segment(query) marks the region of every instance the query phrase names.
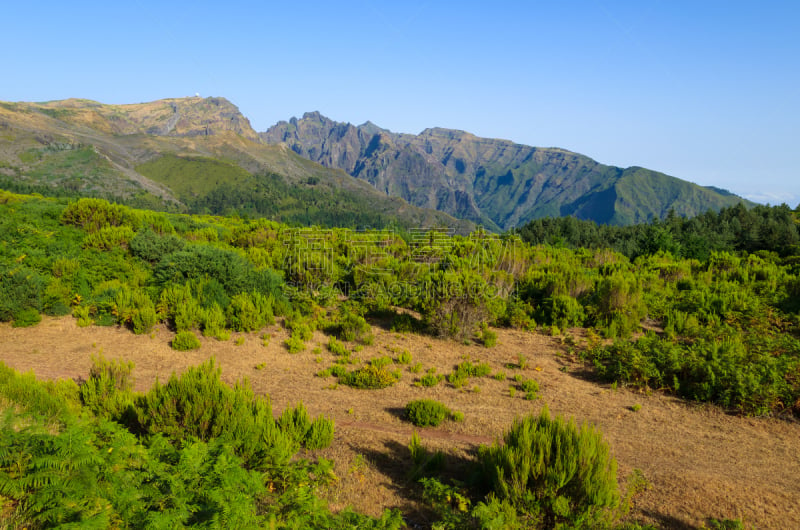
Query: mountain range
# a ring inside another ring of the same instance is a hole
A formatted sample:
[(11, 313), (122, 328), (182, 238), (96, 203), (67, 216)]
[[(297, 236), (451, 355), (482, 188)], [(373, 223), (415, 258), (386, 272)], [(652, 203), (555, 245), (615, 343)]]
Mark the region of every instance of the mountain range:
[(626, 225), (665, 217), (670, 210), (687, 217), (735, 204), (744, 200), (724, 190), (701, 186), (642, 167), (621, 168), (601, 164), (586, 156), (562, 149), (532, 147), (498, 139), (479, 138), (465, 131), (437, 128), (426, 129), (417, 135), (393, 133), (370, 122), (358, 126), (332, 121), (315, 111), (298, 118), (278, 123), (259, 136), (267, 143), (289, 146), (293, 151), (324, 166), (342, 169), (351, 175), (369, 182), (388, 195), (399, 196), (420, 207), (432, 208), (499, 230), (506, 230), (541, 217), (573, 216), (605, 224)]
[(103, 196), (139, 206), (180, 211), (263, 216), (290, 223), (356, 226), (448, 226), (463, 234), (479, 224), (493, 231), (508, 230), (540, 217), (570, 215), (607, 224), (630, 224), (664, 217), (670, 210), (685, 217), (746, 201), (721, 189), (704, 187), (642, 167), (618, 168), (563, 149), (531, 147), (504, 140), (480, 138), (466, 132), (439, 128), (426, 129), (417, 135), (394, 133), (369, 122), (356, 126), (331, 120), (315, 111), (277, 124), (258, 134), (236, 106), (223, 98), (189, 97), (126, 105), (108, 105), (81, 99), (36, 103), (0, 103), (0, 187), (54, 194)]

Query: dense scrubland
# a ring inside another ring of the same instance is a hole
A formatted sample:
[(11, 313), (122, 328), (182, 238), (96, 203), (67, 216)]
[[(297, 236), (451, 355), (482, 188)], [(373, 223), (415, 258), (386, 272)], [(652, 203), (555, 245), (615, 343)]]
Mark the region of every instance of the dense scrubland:
[[(693, 219), (674, 218), (626, 228), (599, 226), (570, 219), (534, 221), (518, 231), (499, 236), (480, 231), (461, 237), (440, 229), (367, 231), (292, 227), (261, 219), (180, 215), (134, 209), (97, 199), (59, 200), (0, 191), (0, 319), (18, 327), (35, 326), (43, 315), (73, 315), (78, 326), (123, 326), (135, 334), (147, 334), (164, 323), (174, 332), (173, 349), (200, 348), (199, 335), (225, 341), (238, 331), (258, 332), (278, 320), (290, 332), (284, 345), (288, 353), (304, 352), (314, 330), (325, 332), (333, 361), (319, 375), (365, 391), (395, 385), (398, 364), (412, 364), (411, 355), (360, 362), (352, 353), (373, 341), (371, 321), (397, 331), (436, 335), (493, 348), (498, 325), (557, 336), (604, 382), (673, 394), (690, 401), (711, 403), (737, 415), (800, 417), (800, 259), (797, 212), (785, 207), (730, 208)], [(302, 405), (273, 412), (268, 397), (255, 395), (244, 380), (231, 387), (221, 382), (219, 369), (212, 360), (139, 394), (131, 389), (131, 364), (98, 356), (86, 381), (40, 382), (3, 366), (0, 372), (0, 405), (3, 410), (0, 452), (0, 491), (3, 523), (11, 527), (144, 527), (401, 528), (404, 515), (392, 510), (375, 519), (348, 510), (331, 513), (318, 491), (335, 478), (330, 463), (305, 452), (331, 444), (335, 427), (332, 418), (310, 416)], [(443, 454), (427, 450), (417, 437), (409, 443), (420, 497), (438, 517), (435, 528), (638, 528), (624, 514), (641, 483), (634, 474), (620, 491), (615, 462), (599, 432), (544, 411), (509, 424), (503, 443), (479, 448), (471, 469), (442, 473)], [(460, 414), (434, 401), (409, 402), (404, 413), (414, 425), (432, 425)], [(455, 388), (471, 377), (488, 376), (487, 367), (464, 360), (446, 379)], [(441, 384), (444, 374), (420, 374), (420, 385)], [(536, 399), (536, 381), (520, 381), (519, 391)], [(720, 527), (737, 527), (738, 521), (713, 521)], [(584, 340), (570, 332), (585, 327)]]

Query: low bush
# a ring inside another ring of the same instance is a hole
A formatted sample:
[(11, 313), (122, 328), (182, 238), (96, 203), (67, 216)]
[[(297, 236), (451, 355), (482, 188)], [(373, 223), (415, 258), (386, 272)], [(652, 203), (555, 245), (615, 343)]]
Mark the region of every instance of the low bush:
[(132, 362), (105, 359), (100, 353), (97, 357), (93, 356), (88, 380), (80, 386), (80, 392), (82, 403), (96, 414), (121, 422), (126, 423), (133, 411), (133, 405), (134, 397), (132, 392), (133, 386), (132, 371), (134, 366)]
[(179, 351), (186, 351), (200, 348), (201, 344), (196, 335), (190, 331), (179, 331), (173, 339), (171, 343), (172, 348)]
[(293, 335), (285, 340), (285, 345), (289, 353), (294, 354), (304, 351), (306, 348), (305, 344), (302, 339)]
[(326, 448), (333, 442), (334, 434), (334, 420), (319, 416), (313, 420), (303, 440), (303, 444), (307, 449), (312, 450)]
[(207, 441), (213, 438), (221, 438), (229, 442), (248, 467), (263, 469), (270, 465), (288, 462), (298, 447), (293, 437), (280, 429), (273, 418), (271, 407), (267, 399), (256, 397), (246, 382), (236, 383), (232, 388), (221, 381), (219, 368), (212, 359), (201, 365), (190, 368), (180, 376), (172, 375), (166, 384), (155, 383), (149, 392), (137, 399), (136, 410), (139, 429), (148, 434), (160, 433), (179, 445), (193, 439)]
[(226, 329), (226, 318), (223, 310), (218, 304), (214, 303), (209, 307), (203, 309), (200, 320), (201, 322), (202, 332), (204, 336), (217, 338), (219, 340), (226, 340), (230, 338), (230, 331)]
[(388, 356), (384, 356), (380, 357), (374, 358), (369, 361), (370, 365), (378, 369), (383, 368), (389, 366), (393, 364), (393, 360)]
[(384, 367), (379, 368), (371, 365), (367, 365), (356, 370), (347, 373), (340, 377), (341, 383), (354, 388), (367, 389), (379, 389), (391, 386), (397, 381), (396, 377)]
[(586, 351), (583, 355), (593, 361), (600, 376), (607, 380), (642, 388), (665, 388), (687, 399), (710, 402), (745, 414), (762, 415), (787, 410), (800, 401), (800, 383), (795, 376), (800, 368), (800, 341), (787, 334), (776, 334), (764, 329), (759, 333), (747, 333), (726, 327), (719, 327), (690, 343), (674, 341), (649, 333), (634, 342), (619, 340), (608, 346), (599, 346)]
[(470, 361), (464, 361), (456, 366), (454, 371), (448, 375), (448, 382), (456, 388), (460, 388), (466, 384), (470, 377), (483, 377), (491, 375), (491, 366), (487, 363), (474, 364)]
[(77, 320), (76, 324), (80, 327), (86, 327), (91, 326), (94, 322), (91, 315), (91, 307), (87, 306), (74, 306), (72, 313)]
[(408, 448), (412, 463), (411, 468), (408, 473), (409, 480), (416, 480), (422, 477), (435, 475), (441, 472), (444, 466), (445, 458), (444, 452), (440, 451), (430, 452), (427, 448), (422, 445), (418, 432), (414, 431)]
[(339, 320), (339, 333), (341, 339), (350, 342), (359, 342), (368, 345), (373, 343), (374, 337), (370, 326), (363, 317), (351, 311), (346, 310), (341, 313)]
[(321, 449), (329, 446), (333, 439), (334, 431), (334, 423), (332, 419), (327, 419), (321, 416), (318, 417), (312, 421), (302, 401), (294, 409), (290, 408), (285, 409), (279, 418), (278, 423), (283, 433), (293, 438), (296, 443), (310, 449)]
[(539, 390), (539, 386), (537, 381), (532, 379), (528, 379), (522, 381), (520, 385), (521, 390), (527, 393), (537, 393)]
[(443, 422), (451, 413), (450, 409), (442, 403), (434, 400), (426, 399), (410, 401), (405, 408), (405, 417), (412, 423), (417, 426), (437, 426)]
[(426, 387), (432, 387), (438, 385), (444, 376), (430, 373), (424, 375), (420, 378), (420, 382), (421, 386)]
[(616, 462), (610, 455), (609, 448), (598, 431), (586, 425), (579, 427), (572, 421), (568, 422), (559, 417), (551, 418), (546, 408), (537, 416), (529, 416), (514, 421), (510, 430), (504, 435), (504, 444), (496, 443), (490, 447), (482, 446), (478, 458), (483, 482), (500, 501), (509, 501), (522, 515), (535, 520), (542, 520), (545, 527), (570, 527), (577, 524), (588, 528), (600, 526), (612, 516), (612, 510), (620, 504), (620, 498), (616, 477)]
[(244, 292), (233, 295), (231, 299), (230, 304), (227, 309), (227, 315), (233, 329), (241, 332), (257, 331), (266, 326), (274, 323), (274, 317), (272, 307), (272, 298), (257, 292), (249, 293)]
[(18, 328), (19, 327), (29, 327), (38, 324), (42, 319), (40, 312), (33, 308), (25, 308), (16, 313), (13, 318), (12, 327)]
[(412, 354), (406, 350), (405, 350), (399, 354), (397, 361), (400, 364), (407, 365), (411, 363), (413, 359)]
[(327, 347), (332, 354), (339, 356), (344, 356), (346, 357), (350, 355), (350, 352), (343, 343), (336, 339), (335, 337), (331, 336), (328, 342)]

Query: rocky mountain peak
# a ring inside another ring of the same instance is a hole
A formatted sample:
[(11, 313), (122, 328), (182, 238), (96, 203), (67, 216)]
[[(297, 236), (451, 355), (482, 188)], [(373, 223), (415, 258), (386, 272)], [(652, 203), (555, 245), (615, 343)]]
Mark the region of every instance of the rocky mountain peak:
[(49, 116), (70, 124), (101, 128), (105, 132), (124, 135), (129, 134), (150, 134), (162, 136), (208, 136), (228, 132), (233, 133), (253, 141), (258, 141), (258, 136), (247, 118), (243, 116), (237, 107), (225, 98), (217, 97), (202, 98), (198, 97), (164, 99), (146, 103), (118, 105), (106, 105), (83, 99), (71, 99), (31, 105), (37, 110), (42, 111)]

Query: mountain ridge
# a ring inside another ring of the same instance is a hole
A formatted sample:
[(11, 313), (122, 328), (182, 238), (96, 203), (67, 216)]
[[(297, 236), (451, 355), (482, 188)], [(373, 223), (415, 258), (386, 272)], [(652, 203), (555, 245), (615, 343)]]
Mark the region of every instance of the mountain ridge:
[(319, 166), (283, 146), (264, 144), (241, 111), (225, 98), (194, 98), (169, 98), (140, 104), (108, 105), (81, 98), (40, 103), (0, 102), (0, 181), (17, 189), (31, 189), (46, 193), (105, 197), (144, 207), (167, 208), (196, 213), (244, 213), (250, 215), (268, 215), (273, 219), (293, 223), (344, 226), (400, 225), (405, 227), (446, 226), (467, 234), (475, 225), (440, 212), (418, 208), (397, 197), (386, 196), (364, 181), (353, 178), (339, 169)]
[[(359, 126), (333, 121), (317, 111), (305, 113), (302, 118), (279, 122), (258, 135), (267, 143), (286, 145), (302, 156), (328, 167), (337, 167), (358, 178), (366, 180), (387, 194), (401, 196), (413, 204), (438, 209), (497, 230), (509, 229), (539, 217), (570, 215), (606, 224), (630, 224), (665, 217), (670, 210), (680, 215), (690, 216), (742, 202), (752, 204), (724, 190), (702, 186), (638, 166), (624, 168), (602, 164), (584, 155), (556, 147), (547, 148), (528, 146), (508, 140), (478, 137), (466, 131), (436, 127), (427, 128), (418, 134), (394, 133), (369, 122)], [(629, 200), (637, 195), (646, 202), (633, 203)], [(665, 196), (647, 190), (657, 187)], [(643, 188), (641, 193), (632, 188)]]
[[(533, 147), (502, 139), (482, 138), (465, 131), (432, 126), (417, 134), (395, 133), (368, 120), (359, 126), (332, 120), (314, 110), (258, 133), (235, 105), (224, 98), (187, 97), (113, 106), (82, 98), (38, 103), (0, 103), (0, 178), (13, 182), (81, 192), (129, 197), (145, 194), (147, 201), (188, 208), (190, 204), (223, 205), (204, 195), (229, 193), (219, 178), (229, 175), (241, 186), (255, 186), (268, 194), (267, 181), (288, 193), (295, 193), (293, 212), (308, 222), (320, 217), (299, 214), (304, 209), (328, 212), (336, 218), (336, 207), (375, 212), (385, 221), (396, 215), (405, 224), (458, 226), (462, 232), (477, 224), (497, 232), (517, 227), (535, 218), (570, 216), (606, 224), (631, 224), (665, 217), (670, 211), (688, 217), (746, 201), (725, 190), (701, 186), (641, 167), (623, 168), (601, 164), (582, 154), (555, 147)], [(234, 209), (257, 212), (245, 191), (237, 191)], [(258, 175), (275, 174), (281, 177), (255, 184), (224, 164), (238, 166), (258, 181)], [(268, 210), (278, 216), (277, 196), (273, 196)], [(339, 193), (339, 202), (325, 199)]]

